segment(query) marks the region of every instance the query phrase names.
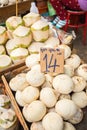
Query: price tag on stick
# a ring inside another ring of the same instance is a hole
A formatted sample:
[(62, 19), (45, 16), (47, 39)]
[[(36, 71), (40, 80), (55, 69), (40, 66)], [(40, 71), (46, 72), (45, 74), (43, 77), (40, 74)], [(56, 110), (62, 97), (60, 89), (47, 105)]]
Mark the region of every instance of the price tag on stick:
[(41, 48), (40, 51), (40, 59), (41, 71), (45, 73), (59, 73), (57, 74), (62, 73), (64, 72), (64, 50), (63, 49), (55, 48)]
[(16, 0), (16, 16), (18, 16), (18, 0)]

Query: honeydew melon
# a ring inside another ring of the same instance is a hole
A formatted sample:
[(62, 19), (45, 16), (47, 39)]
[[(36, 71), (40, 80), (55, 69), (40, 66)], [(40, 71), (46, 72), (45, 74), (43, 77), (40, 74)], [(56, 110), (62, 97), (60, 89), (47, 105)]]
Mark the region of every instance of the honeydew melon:
[(75, 130), (77, 129), (73, 126), (75, 125), (72, 125), (72, 124), (68, 122), (64, 122), (64, 130)]
[(12, 50), (16, 49), (17, 47), (16, 42), (17, 44), (17, 40), (15, 39), (11, 39), (7, 41), (6, 46), (7, 53), (10, 54)]
[(72, 54), (69, 58), (65, 60), (65, 64), (70, 65), (75, 69), (79, 68), (79, 67), (81, 63), (81, 58), (76, 54)]
[[(61, 75), (56, 75), (58, 76), (54, 77), (53, 82), (53, 87), (56, 91), (61, 93), (62, 94), (68, 94), (72, 92), (73, 90), (74, 84), (71, 77), (70, 77), (66, 74), (59, 74)], [(66, 88), (66, 86), (67, 86), (67, 87)]]
[(13, 16), (9, 17), (6, 21), (6, 25), (7, 29), (11, 31), (12, 33), (19, 25), (23, 25), (24, 24), (22, 18), (18, 16)]
[(10, 53), (10, 56), (12, 60), (14, 63), (20, 61), (20, 60), (24, 60), (28, 55), (28, 50), (24, 48), (18, 48), (14, 50)]
[(58, 45), (59, 48), (64, 50), (64, 59), (66, 59), (70, 57), (71, 55), (71, 48), (68, 46), (64, 44), (60, 44), (62, 45)]
[(31, 12), (23, 16), (23, 19), (26, 27), (27, 26), (28, 27), (35, 23), (37, 21), (41, 19), (40, 14), (35, 13)]
[(46, 45), (51, 45), (53, 47), (57, 47), (60, 43), (59, 39), (55, 37), (52, 36), (48, 38), (45, 42)]
[(27, 67), (31, 69), (31, 68), (37, 64), (39, 64), (40, 60), (40, 55), (38, 54), (32, 54), (28, 56), (25, 61)]
[(74, 76), (74, 68), (70, 65), (65, 64), (64, 67), (64, 73), (70, 76), (70, 77)]
[[(83, 117), (83, 113), (84, 114), (81, 108), (79, 108), (79, 106), (77, 111), (71, 119), (69, 119), (69, 122), (73, 124), (78, 124), (82, 121)], [(71, 129), (70, 128), (70, 130), (71, 130)]]
[(78, 76), (79, 76), (83, 77), (87, 82), (87, 64), (85, 63), (83, 64), (82, 64), (78, 67), (76, 71)]
[(26, 76), (27, 83), (28, 81), (30, 85), (34, 87), (38, 87), (39, 88), (45, 81), (45, 76), (43, 72), (42, 74), (39, 70), (37, 73), (37, 71), (33, 69), (29, 71), (28, 71), (26, 75)]
[(31, 103), (25, 106), (24, 106), (23, 110), (23, 114), (25, 118), (28, 122), (34, 122), (39, 121), (43, 118), (46, 113), (46, 107), (43, 102), (39, 101), (41, 100), (37, 100), (35, 101), (34, 101)]
[(11, 104), (9, 97), (3, 94), (1, 94), (0, 97), (0, 107), (7, 108), (9, 108)]
[(44, 47), (44, 43), (40, 42), (32, 42), (30, 46), (28, 48), (30, 54), (35, 54), (40, 52), (40, 48), (43, 47)]
[(0, 55), (0, 70), (5, 68), (11, 65), (12, 62), (10, 57), (7, 55)]
[(49, 36), (49, 26), (48, 22), (42, 20), (38, 20), (38, 21), (34, 23), (31, 27), (31, 30), (33, 34), (33, 38), (36, 42), (37, 41), (43, 42), (47, 40)]
[(50, 108), (54, 107), (57, 101), (56, 95), (55, 94), (52, 88), (46, 87), (44, 89), (43, 87), (41, 91), (40, 92), (40, 100), (49, 108)]
[(69, 99), (61, 99), (63, 100), (59, 100), (56, 104), (55, 106), (55, 110), (62, 118), (63, 116), (63, 119), (67, 120), (73, 117), (77, 111), (78, 109), (77, 105), (71, 100)]
[(22, 97), (23, 101), (27, 104), (29, 104), (34, 101), (38, 99), (39, 97), (39, 89), (31, 86), (29, 86), (25, 88), (22, 92)]
[(22, 96), (22, 91), (18, 90), (17, 89), (15, 96), (16, 102), (17, 100), (18, 105), (22, 107), (26, 105), (27, 104), (23, 101)]
[(0, 55), (5, 54), (6, 54), (5, 47), (2, 45), (0, 45)]
[(19, 42), (15, 43), (17, 44), (17, 46), (26, 48), (27, 47), (28, 47), (32, 40), (32, 36), (30, 28), (28, 28), (24, 26), (21, 26), (17, 27), (13, 33), (13, 37)]
[(2, 26), (0, 26), (0, 44), (5, 44), (8, 39), (7, 32), (6, 33), (6, 28)]
[[(21, 73), (17, 75), (10, 80), (9, 85), (12, 90), (15, 91), (20, 90), (18, 91), (23, 91), (29, 84), (26, 79), (26, 74), (25, 73)], [(20, 95), (20, 94), (19, 93), (19, 95)]]
[[(13, 109), (12, 111), (12, 108), (8, 109), (8, 110), (3, 112), (0, 116), (0, 130), (15, 130), (17, 126), (17, 122), (18, 124), (17, 119), (17, 118), (15, 113)], [(16, 124), (15, 125), (15, 123), (16, 123)], [(15, 128), (14, 129), (14, 127), (15, 127)]]
[(30, 130), (44, 130), (43, 126), (42, 125), (42, 121), (37, 121), (39, 122), (33, 122), (31, 125)]
[(55, 112), (50, 112), (46, 114), (42, 120), (42, 125), (45, 130), (63, 130), (63, 120), (61, 116)]

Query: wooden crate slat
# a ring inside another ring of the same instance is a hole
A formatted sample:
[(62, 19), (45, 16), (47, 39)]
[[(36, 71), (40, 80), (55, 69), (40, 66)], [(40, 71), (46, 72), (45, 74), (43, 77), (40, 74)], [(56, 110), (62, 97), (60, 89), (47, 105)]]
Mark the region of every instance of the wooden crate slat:
[(25, 61), (24, 60), (19, 62), (18, 62), (9, 66), (8, 67), (1, 70), (0, 71), (0, 76), (6, 73), (11, 72), (16, 69), (21, 67), (25, 65)]
[(18, 106), (13, 94), (12, 93), (7, 81), (4, 75), (1, 76), (1, 77), (5, 87), (6, 92), (10, 99), (16, 114), (21, 124), (24, 129), (25, 130), (29, 130), (28, 125), (27, 127), (26, 121), (25, 121), (23, 116), (21, 112), (19, 107)]
[[(2, 7), (0, 7), (0, 22), (5, 22), (6, 19), (14, 15), (16, 15), (16, 4), (11, 4), (13, 5), (9, 5)], [(27, 12), (28, 11), (29, 11), (31, 4), (31, 2), (34, 0), (25, 0), (27, 1), (19, 2), (18, 5), (18, 12), (19, 14), (23, 14)]]

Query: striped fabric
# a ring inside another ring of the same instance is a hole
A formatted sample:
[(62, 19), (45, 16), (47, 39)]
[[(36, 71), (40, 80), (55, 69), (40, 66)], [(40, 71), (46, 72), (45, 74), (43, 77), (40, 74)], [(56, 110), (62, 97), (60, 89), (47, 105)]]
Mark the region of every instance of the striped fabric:
[(57, 24), (59, 20), (60, 20), (58, 16), (53, 20), (52, 24), (55, 25)]
[(66, 21), (67, 20), (58, 20), (60, 21), (56, 24), (56, 28), (62, 28), (64, 25), (65, 27)]

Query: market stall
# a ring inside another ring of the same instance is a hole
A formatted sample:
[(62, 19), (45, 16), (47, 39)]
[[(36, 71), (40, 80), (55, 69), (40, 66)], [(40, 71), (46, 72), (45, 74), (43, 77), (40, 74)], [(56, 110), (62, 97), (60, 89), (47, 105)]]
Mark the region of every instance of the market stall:
[[(3, 99), (3, 97), (1, 97), (0, 107), (2, 107), (0, 111), (0, 127), (7, 130), (9, 129), (9, 124), (7, 127), (8, 122), (14, 121), (13, 116), (17, 118), (19, 124), (19, 128), (13, 129), (12, 130), (54, 130), (86, 130), (87, 126), (87, 107), (87, 66), (77, 54), (73, 53), (73, 47), (74, 37), (72, 32), (66, 32), (60, 29), (57, 29), (50, 23), (39, 14), (30, 12), (22, 16), (11, 16), (6, 19), (6, 27), (0, 26), (0, 42), (1, 50), (4, 48), (0, 55), (0, 89), (1, 93), (8, 96), (10, 101), (12, 106), (14, 110), (13, 115), (10, 119), (6, 118), (5, 117), (9, 117), (9, 113), (8, 116), (5, 116), (4, 112), (7, 110), (8, 111), (9, 106), (5, 108), (3, 104), (8, 104)], [(13, 122), (12, 126), (15, 123)]]

